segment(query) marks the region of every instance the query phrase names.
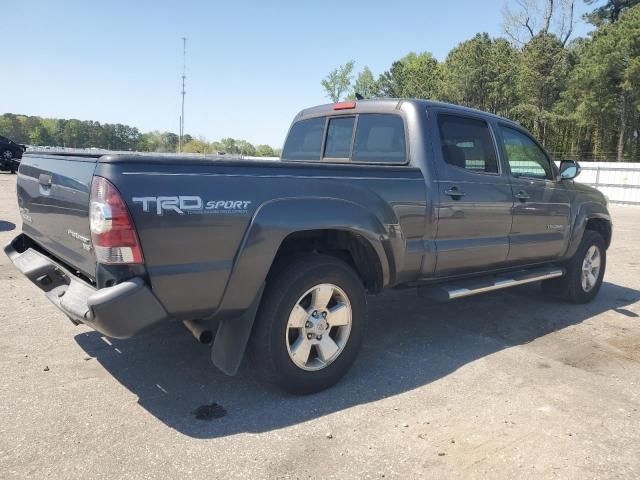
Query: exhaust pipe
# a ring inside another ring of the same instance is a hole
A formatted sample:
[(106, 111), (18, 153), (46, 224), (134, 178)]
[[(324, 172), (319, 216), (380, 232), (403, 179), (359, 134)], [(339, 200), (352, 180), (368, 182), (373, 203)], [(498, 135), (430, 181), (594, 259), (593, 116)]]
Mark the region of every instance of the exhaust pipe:
[(184, 320), (183, 323), (193, 336), (202, 344), (208, 345), (212, 343), (213, 339), (213, 331), (198, 321), (190, 320)]

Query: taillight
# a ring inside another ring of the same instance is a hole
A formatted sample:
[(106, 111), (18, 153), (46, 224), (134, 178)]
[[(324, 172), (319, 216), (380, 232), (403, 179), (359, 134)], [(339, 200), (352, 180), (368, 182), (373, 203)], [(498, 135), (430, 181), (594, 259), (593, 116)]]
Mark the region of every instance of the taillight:
[(138, 264), (143, 263), (143, 256), (134, 226), (125, 203), (117, 190), (109, 181), (102, 177), (94, 176), (92, 181), (90, 201), (90, 226), (92, 241), (96, 257), (98, 263), (107, 264)]

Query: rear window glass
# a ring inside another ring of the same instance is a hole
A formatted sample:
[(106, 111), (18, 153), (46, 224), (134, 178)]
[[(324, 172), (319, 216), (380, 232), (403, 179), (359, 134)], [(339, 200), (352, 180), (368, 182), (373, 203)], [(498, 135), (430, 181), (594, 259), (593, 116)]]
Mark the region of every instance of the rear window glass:
[(357, 126), (352, 158), (353, 161), (391, 163), (405, 163), (405, 136), (403, 120), (399, 115), (379, 114), (364, 114), (359, 116)]
[(294, 124), (291, 129), (284, 147), (281, 158), (291, 160), (320, 160), (321, 149), (325, 122), (325, 118), (316, 118), (314, 119), (303, 120)]
[(406, 162), (406, 145), (404, 123), (402, 117), (392, 114), (360, 114), (354, 115), (328, 117), (322, 117), (299, 121), (293, 125), (284, 146), (282, 156), (283, 160), (325, 160), (338, 159), (348, 161), (374, 163), (391, 163), (400, 164)]
[(331, 158), (348, 158), (350, 157), (354, 123), (355, 123), (355, 117), (336, 117), (330, 119), (327, 131), (327, 136), (324, 156)]

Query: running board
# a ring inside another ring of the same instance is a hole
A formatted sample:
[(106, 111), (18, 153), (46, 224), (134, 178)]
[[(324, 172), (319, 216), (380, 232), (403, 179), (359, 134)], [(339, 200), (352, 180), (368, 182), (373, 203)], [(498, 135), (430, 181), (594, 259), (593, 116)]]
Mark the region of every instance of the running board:
[(546, 266), (512, 272), (505, 274), (487, 276), (419, 287), (417, 292), (420, 296), (439, 301), (446, 301), (478, 294), (525, 284), (559, 277), (565, 274), (564, 269), (556, 266)]

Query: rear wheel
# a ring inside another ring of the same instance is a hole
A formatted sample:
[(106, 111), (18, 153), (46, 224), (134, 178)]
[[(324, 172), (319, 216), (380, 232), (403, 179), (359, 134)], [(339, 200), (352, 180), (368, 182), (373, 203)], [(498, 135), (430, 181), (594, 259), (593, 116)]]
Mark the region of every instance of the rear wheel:
[(561, 298), (579, 304), (588, 303), (596, 296), (601, 286), (606, 266), (606, 248), (604, 240), (601, 234), (592, 230), (586, 230), (584, 234), (580, 245), (574, 256), (569, 260), (565, 266), (567, 272), (565, 276), (555, 279), (544, 281), (542, 285), (544, 292), (557, 298)]
[(15, 173), (14, 154), (10, 149), (6, 149), (1, 152), (0, 151), (0, 156), (3, 163), (8, 166), (8, 168), (12, 174)]
[(349, 265), (333, 257), (322, 255), (310, 254), (296, 258), (285, 265), (277, 267), (270, 275), (256, 319), (250, 342), (250, 353), (255, 368), (263, 379), (291, 393), (306, 394), (317, 392), (334, 384), (345, 374), (357, 356), (364, 334), (366, 302), (364, 289), (360, 279)]

